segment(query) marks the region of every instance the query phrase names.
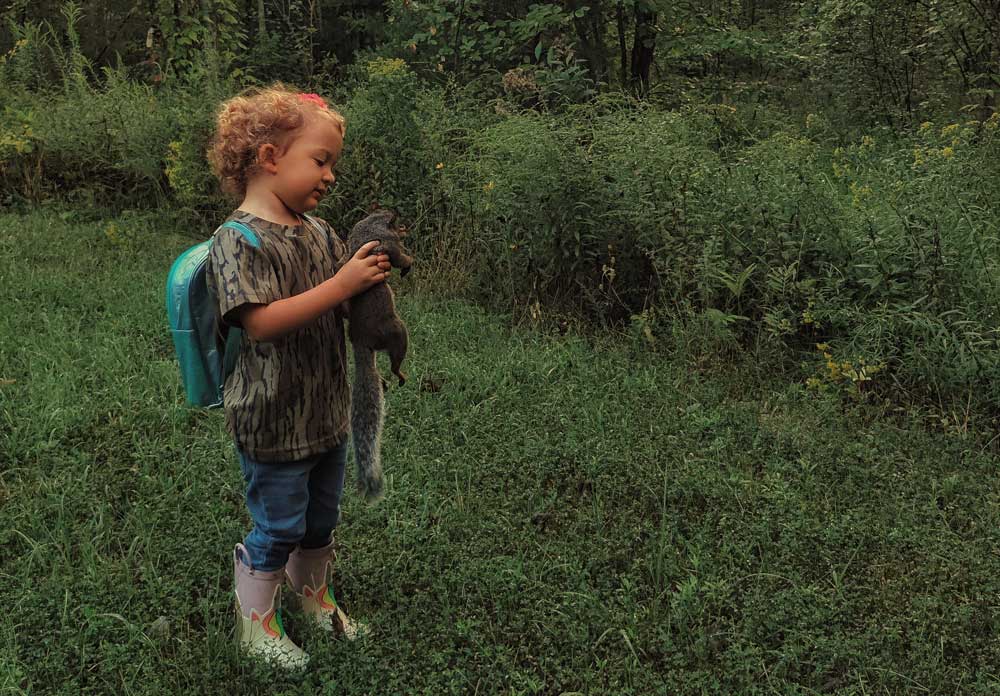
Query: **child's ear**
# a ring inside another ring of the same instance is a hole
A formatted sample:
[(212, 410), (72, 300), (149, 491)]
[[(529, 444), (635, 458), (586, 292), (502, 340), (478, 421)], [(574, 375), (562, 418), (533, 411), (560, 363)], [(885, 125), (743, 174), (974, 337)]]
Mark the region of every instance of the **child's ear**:
[(272, 174), (276, 174), (276, 165), (278, 157), (278, 148), (273, 144), (269, 143), (265, 143), (259, 146), (257, 153), (257, 160), (260, 168)]

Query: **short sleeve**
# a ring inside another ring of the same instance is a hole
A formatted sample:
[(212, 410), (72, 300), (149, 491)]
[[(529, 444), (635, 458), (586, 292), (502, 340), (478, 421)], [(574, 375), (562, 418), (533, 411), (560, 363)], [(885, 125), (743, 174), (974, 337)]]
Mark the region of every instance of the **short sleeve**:
[(253, 246), (238, 230), (223, 228), (216, 233), (211, 247), (210, 261), (220, 314), (227, 324), (239, 325), (229, 313), (246, 304), (268, 304), (281, 298), (277, 278), (271, 260), (263, 249)]

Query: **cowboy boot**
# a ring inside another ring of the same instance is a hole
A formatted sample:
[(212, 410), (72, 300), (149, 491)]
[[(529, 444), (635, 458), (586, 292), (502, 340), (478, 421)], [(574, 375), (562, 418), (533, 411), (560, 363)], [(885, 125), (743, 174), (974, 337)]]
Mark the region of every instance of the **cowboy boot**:
[(268, 572), (258, 571), (245, 564), (241, 557), (250, 559), (246, 549), (242, 544), (237, 544), (234, 553), (237, 635), (240, 646), (251, 656), (260, 657), (281, 668), (296, 669), (304, 667), (308, 661), (308, 655), (287, 636), (283, 627), (280, 612), (280, 588), (284, 574), (284, 569)]
[(334, 554), (332, 542), (326, 546), (315, 549), (303, 549), (298, 547), (290, 554), (285, 570), (288, 584), (299, 598), (303, 613), (313, 624), (326, 631), (343, 636), (350, 640), (358, 638), (365, 630), (364, 626), (348, 617), (342, 608), (337, 604), (328, 580)]

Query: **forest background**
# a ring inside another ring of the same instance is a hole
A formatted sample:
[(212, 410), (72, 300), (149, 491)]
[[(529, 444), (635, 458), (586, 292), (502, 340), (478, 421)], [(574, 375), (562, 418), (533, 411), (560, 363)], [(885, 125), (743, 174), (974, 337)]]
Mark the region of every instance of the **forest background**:
[(398, 209), (410, 223), (417, 253), (431, 260), (424, 281), (522, 317), (616, 327), (715, 361), (747, 356), (820, 389), (885, 404), (930, 404), (930, 419), (943, 428), (988, 428), (999, 404), (997, 193), (1000, 189), (996, 93), (1000, 80), (1000, 6), (990, 0), (911, 1), (580, 2), (163, 0), (77, 3), (16, 0), (4, 8), (0, 47), (0, 199), (6, 207), (51, 202), (119, 210), (158, 207), (206, 230), (232, 205), (222, 198), (203, 158), (216, 104), (246, 86), (280, 80), (331, 97), (351, 122), (337, 193), (320, 212), (345, 229), (374, 201)]

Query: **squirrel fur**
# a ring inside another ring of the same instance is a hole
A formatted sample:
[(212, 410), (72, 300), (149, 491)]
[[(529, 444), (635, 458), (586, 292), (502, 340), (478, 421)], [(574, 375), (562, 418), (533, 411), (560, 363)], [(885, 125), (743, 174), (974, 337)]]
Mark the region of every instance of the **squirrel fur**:
[[(387, 351), (392, 369), (402, 387), (407, 378), (400, 367), (407, 351), (408, 337), (406, 328), (395, 311), (394, 295), (388, 284), (383, 282), (352, 298), (349, 303), (349, 337), (353, 348), (355, 367), (351, 406), (351, 423), (359, 488), (368, 500), (378, 499), (384, 494), (380, 453), (381, 435), (384, 419), (383, 382), (376, 365), (376, 351)], [(400, 269), (401, 276), (406, 276), (414, 260), (406, 252), (400, 240), (406, 231), (394, 225), (395, 217), (391, 211), (379, 210), (370, 214), (354, 226), (347, 240), (349, 258), (353, 257), (362, 246), (375, 239), (381, 243), (369, 255), (387, 254), (393, 267)]]

